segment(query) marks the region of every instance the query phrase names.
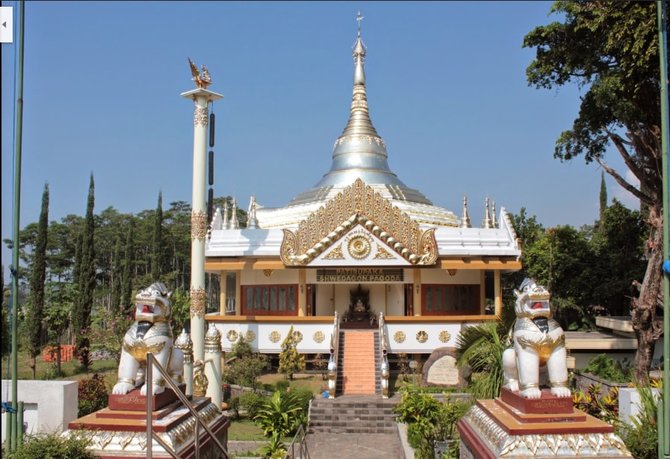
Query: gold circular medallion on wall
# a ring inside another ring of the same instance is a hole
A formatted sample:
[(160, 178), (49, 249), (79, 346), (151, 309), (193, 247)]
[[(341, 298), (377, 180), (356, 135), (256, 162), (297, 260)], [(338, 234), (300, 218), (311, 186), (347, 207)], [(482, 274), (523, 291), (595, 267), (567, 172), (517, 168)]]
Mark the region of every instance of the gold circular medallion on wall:
[(281, 336), (279, 332), (275, 330), (269, 334), (269, 340), (273, 343), (277, 343), (281, 338)]
[(301, 332), (296, 330), (296, 331), (293, 332), (293, 336), (296, 343), (300, 343), (302, 341), (303, 337), (302, 333)]
[(451, 336), (449, 332), (446, 330), (442, 330), (439, 334), (439, 339), (442, 343), (446, 343), (450, 340)]
[(371, 248), (370, 243), (366, 237), (362, 235), (353, 237), (349, 241), (347, 247), (349, 254), (355, 259), (364, 259), (370, 254)]
[(396, 331), (394, 335), (394, 341), (398, 343), (402, 343), (405, 341), (406, 337), (405, 333), (402, 331)]
[(245, 335), (245, 338), (247, 342), (253, 342), (256, 337), (256, 335), (252, 330), (248, 330)]
[(234, 330), (229, 330), (226, 336), (227, 336), (227, 339), (232, 343), (236, 342), (238, 339), (238, 332)]
[(323, 332), (319, 330), (320, 331), (316, 331), (313, 336), (313, 340), (317, 343), (321, 343), (324, 341), (325, 337), (324, 333)]
[(425, 343), (428, 339), (428, 334), (426, 331), (420, 330), (422, 331), (417, 332), (416, 336), (416, 340), (420, 343)]

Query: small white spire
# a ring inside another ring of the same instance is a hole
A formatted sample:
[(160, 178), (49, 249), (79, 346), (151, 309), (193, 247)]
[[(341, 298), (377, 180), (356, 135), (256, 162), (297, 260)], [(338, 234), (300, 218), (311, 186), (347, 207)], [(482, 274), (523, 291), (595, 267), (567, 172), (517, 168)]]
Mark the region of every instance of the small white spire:
[(230, 224), (228, 216), (229, 206), (228, 208), (228, 203), (227, 199), (224, 198), (223, 219), (222, 224), (222, 228), (225, 229), (230, 229)]
[(485, 199), (485, 214), (482, 227), (486, 229), (488, 229), (492, 227), (489, 205), (489, 200), (488, 195)]
[(240, 229), (239, 223), (237, 215), (237, 205), (236, 200), (233, 196), (232, 205), (230, 223), (230, 228), (233, 229)]
[(471, 226), (471, 222), (470, 217), (468, 211), (467, 196), (464, 195), (463, 200), (463, 214), (460, 227), (463, 228), (470, 228)]
[(215, 210), (213, 218), (212, 217), (211, 228), (213, 230), (221, 230), (223, 227), (223, 219), (220, 206), (219, 208), (218, 206)]
[(251, 195), (249, 204), (248, 213), (247, 228), (254, 229), (258, 229), (258, 223), (256, 215), (256, 206), (257, 208), (255, 197), (254, 195)]
[(496, 215), (496, 207), (495, 202), (493, 199), (491, 202), (491, 217), (492, 225), (494, 228), (498, 228), (498, 223)]

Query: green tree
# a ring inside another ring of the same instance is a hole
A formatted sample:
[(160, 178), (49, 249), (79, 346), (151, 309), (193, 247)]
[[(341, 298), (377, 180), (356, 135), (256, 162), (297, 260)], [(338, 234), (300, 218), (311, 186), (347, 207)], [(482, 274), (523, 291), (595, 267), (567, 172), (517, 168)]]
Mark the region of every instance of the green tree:
[(152, 282), (160, 280), (161, 270), (161, 257), (163, 249), (162, 232), (163, 217), (162, 204), (162, 192), (159, 192), (158, 200), (156, 210), (154, 216), (154, 227), (152, 243), (151, 266), (151, 272)]
[[(660, 82), (655, 3), (651, 2), (622, 2), (610, 0), (581, 0), (577, 1), (556, 1), (550, 12), (562, 14), (562, 21), (535, 28), (524, 39), (524, 47), (536, 48), (536, 56), (527, 69), (528, 83), (538, 88), (550, 89), (574, 83), (585, 89), (578, 114), (570, 129), (560, 133), (553, 156), (566, 161), (582, 155), (588, 164), (594, 160), (620, 185), (639, 199), (648, 216), (647, 265), (638, 296), (632, 300), (632, 321), (638, 344), (635, 360), (636, 380), (641, 383), (647, 380), (655, 342), (662, 332), (661, 322), (656, 316), (660, 287), (662, 257), (662, 190), (660, 138)], [(629, 170), (640, 182), (639, 188), (626, 179), (626, 174), (616, 170), (605, 161), (609, 146), (613, 146)]]
[(279, 357), (279, 372), (286, 375), (289, 380), (293, 380), (293, 374), (305, 370), (305, 357), (298, 352), (297, 347), (298, 343), (292, 325), (289, 331), (281, 346), (281, 351)]
[(76, 295), (76, 290), (73, 284), (68, 282), (53, 282), (48, 285), (48, 302), (44, 312), (44, 316), (49, 343), (55, 346), (56, 350), (56, 355), (57, 375), (62, 375), (62, 350), (63, 338), (71, 323), (71, 314)]
[(121, 295), (120, 302), (122, 310), (127, 315), (131, 313), (133, 304), (132, 291), (132, 278), (134, 270), (134, 220), (131, 218), (128, 224), (124, 249), (124, 258), (122, 266), (121, 285), (120, 291)]
[(110, 299), (110, 310), (121, 312), (122, 280), (123, 261), (122, 256), (122, 246), (121, 237), (117, 235), (114, 247), (114, 254), (112, 264), (112, 273)]
[(32, 358), (32, 362), (31, 366), (34, 380), (36, 377), (36, 359), (40, 354), (42, 349), (43, 333), (43, 324), (45, 301), (46, 260), (48, 229), (49, 187), (45, 184), (42, 196), (41, 210), (38, 225), (38, 230), (33, 259), (31, 266), (30, 285), (30, 293), (29, 308), (27, 314), (27, 319), (29, 323), (30, 340), (29, 341), (29, 351)]
[(95, 188), (93, 174), (90, 178), (84, 229), (82, 237), (81, 254), (81, 264), (79, 276), (79, 293), (73, 317), (74, 329), (77, 339), (76, 347), (78, 359), (87, 372), (91, 365), (90, 354), (90, 340), (89, 335), (91, 323), (91, 313), (94, 300), (94, 295), (96, 284), (96, 266), (94, 236), (95, 232), (95, 225), (93, 212), (95, 200), (94, 196)]
[(601, 182), (599, 196), (599, 216), (602, 220), (604, 213), (608, 206), (608, 200), (606, 184), (605, 179), (604, 172), (601, 172)]

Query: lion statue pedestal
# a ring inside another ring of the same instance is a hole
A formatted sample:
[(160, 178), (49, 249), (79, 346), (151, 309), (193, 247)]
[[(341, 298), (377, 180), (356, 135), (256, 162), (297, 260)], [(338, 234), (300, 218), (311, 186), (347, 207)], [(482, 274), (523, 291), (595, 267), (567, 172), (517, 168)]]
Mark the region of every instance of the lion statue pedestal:
[[(136, 320), (124, 337), (117, 382), (113, 388), (108, 407), (71, 422), (63, 435), (81, 435), (90, 440), (89, 449), (97, 456), (120, 458), (132, 458), (145, 457), (147, 452), (146, 420), (147, 390), (151, 386), (153, 399), (152, 430), (180, 457), (195, 457), (195, 445), (200, 444), (199, 457), (219, 457), (218, 450), (203, 428), (198, 429), (200, 437), (195, 441), (195, 417), (172, 390), (165, 388), (165, 382), (158, 370), (154, 369), (151, 381), (145, 381), (146, 357), (148, 352), (152, 352), (156, 359), (169, 373), (173, 381), (181, 384), (184, 357), (182, 351), (174, 346), (170, 322), (170, 295), (162, 283), (154, 283), (148, 288), (141, 290), (136, 297)], [(208, 397), (191, 396), (190, 402), (199, 417), (223, 445), (227, 448), (227, 432), (230, 422), (217, 405)], [(168, 458), (173, 457), (154, 439), (152, 445), (152, 457), (157, 458)], [(178, 387), (183, 394), (184, 384)]]
[[(460, 458), (548, 458), (561, 457), (632, 458), (620, 437), (615, 433), (612, 426), (574, 408), (568, 382), (564, 331), (552, 317), (549, 291), (527, 278), (516, 293), (515, 313), (517, 317), (512, 334), (512, 346), (503, 353), (504, 384), (500, 398), (493, 400), (479, 400), (457, 424), (461, 439)], [(541, 388), (546, 381), (549, 387)]]

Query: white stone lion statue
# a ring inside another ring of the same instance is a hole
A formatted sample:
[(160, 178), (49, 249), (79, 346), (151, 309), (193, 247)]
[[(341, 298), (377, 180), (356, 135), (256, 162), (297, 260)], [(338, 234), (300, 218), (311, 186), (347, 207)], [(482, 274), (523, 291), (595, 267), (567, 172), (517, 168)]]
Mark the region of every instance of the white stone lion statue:
[(571, 397), (571, 392), (568, 386), (567, 357), (564, 332), (557, 321), (553, 319), (549, 301), (551, 293), (531, 279), (525, 279), (518, 290), (514, 292), (517, 299), (515, 305), (516, 320), (513, 327), (512, 346), (503, 352), (504, 387), (512, 391), (520, 391), (520, 395), (528, 399), (537, 399), (541, 398), (540, 381), (540, 369), (548, 379), (552, 394), (558, 397)]
[[(140, 290), (135, 299), (136, 308), (135, 313), (135, 321), (124, 336), (118, 372), (118, 379), (112, 390), (113, 394), (126, 394), (142, 383), (141, 395), (147, 395), (147, 384), (144, 380), (146, 371), (146, 357), (148, 352), (152, 352), (158, 363), (166, 369), (174, 381), (178, 383), (182, 382), (183, 368), (183, 352), (173, 346), (173, 336), (170, 323), (170, 303), (169, 298), (171, 294), (163, 283), (157, 282), (145, 289)], [(152, 377), (152, 394), (159, 394), (164, 391), (165, 381), (155, 366)]]

